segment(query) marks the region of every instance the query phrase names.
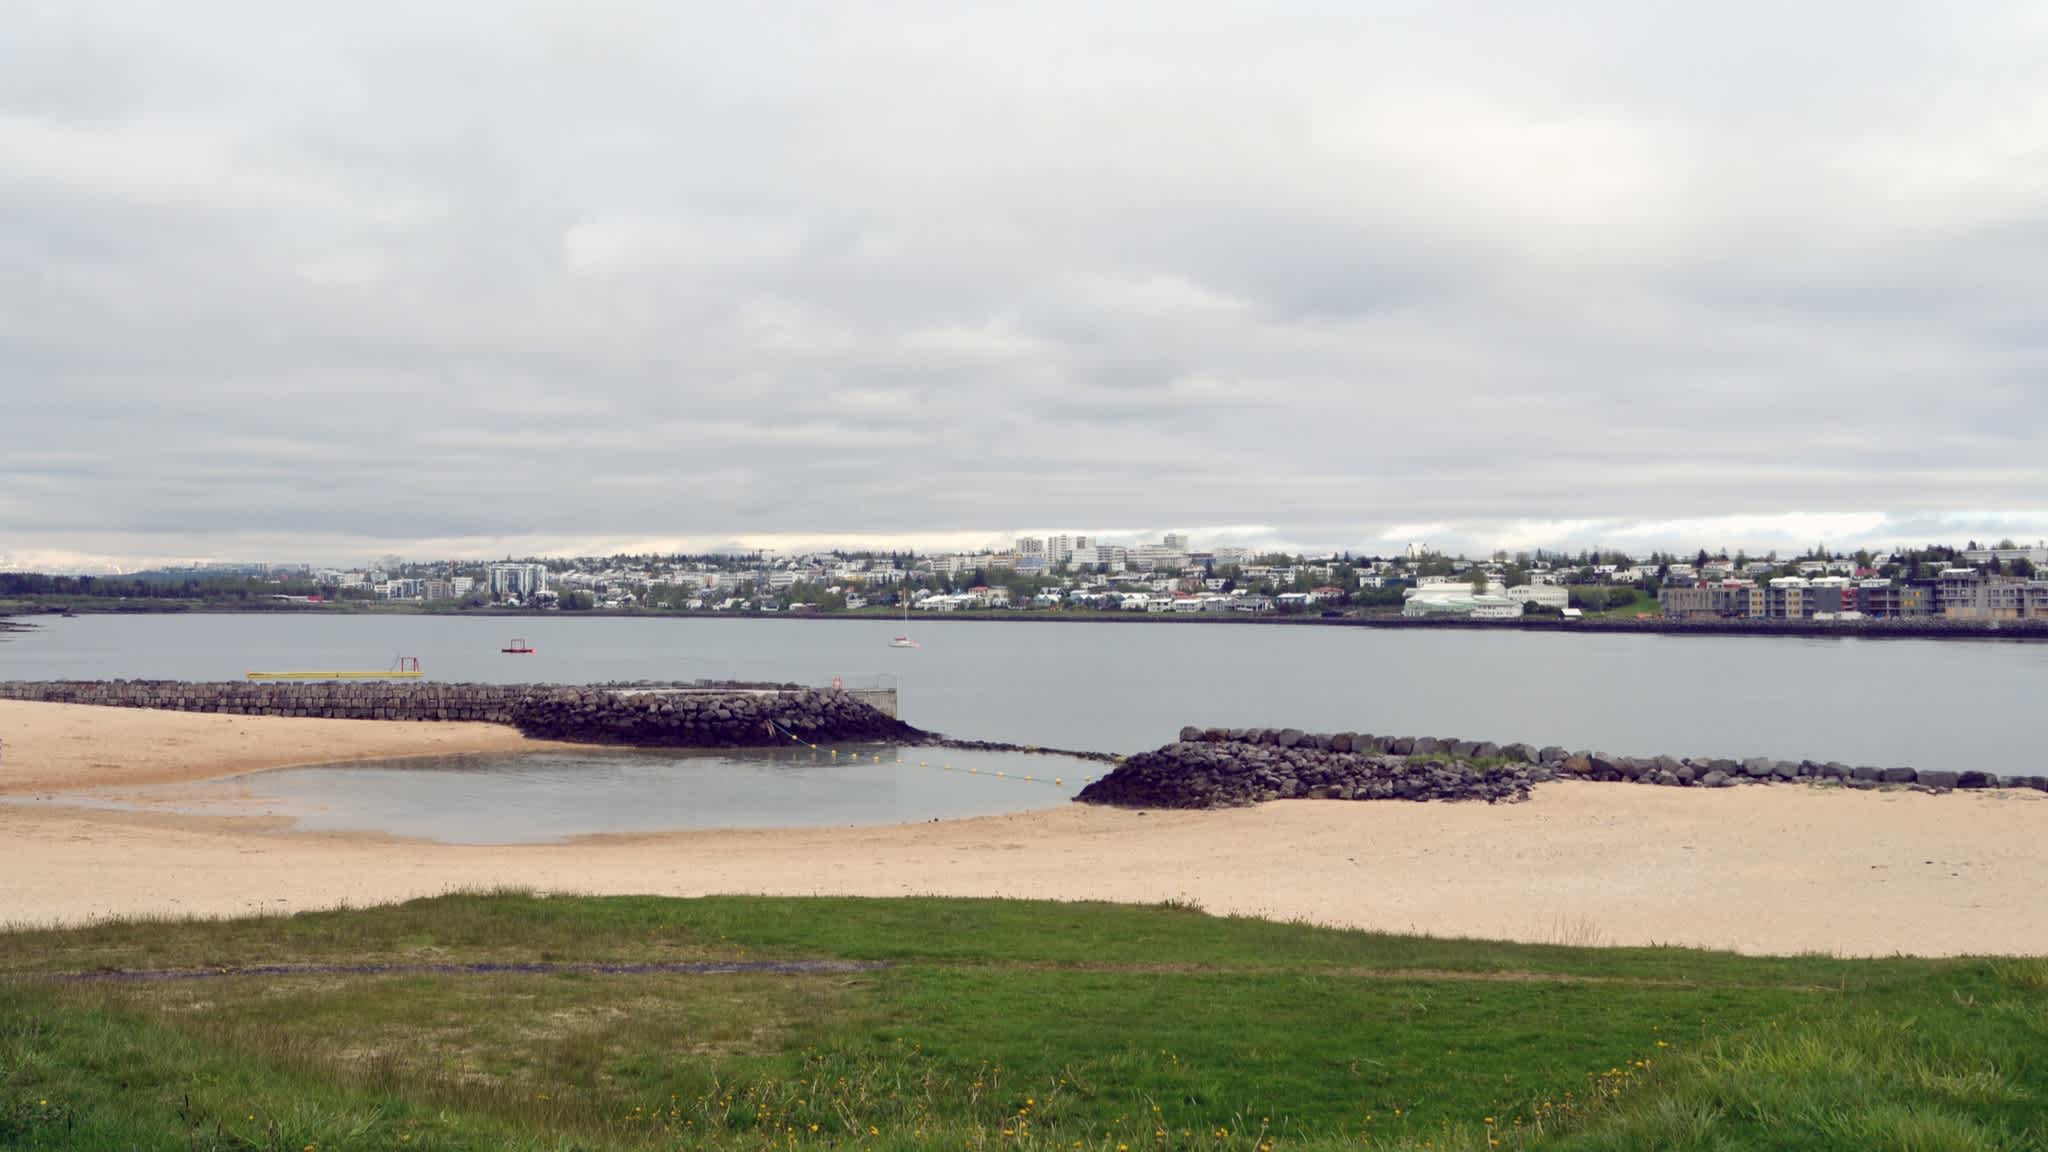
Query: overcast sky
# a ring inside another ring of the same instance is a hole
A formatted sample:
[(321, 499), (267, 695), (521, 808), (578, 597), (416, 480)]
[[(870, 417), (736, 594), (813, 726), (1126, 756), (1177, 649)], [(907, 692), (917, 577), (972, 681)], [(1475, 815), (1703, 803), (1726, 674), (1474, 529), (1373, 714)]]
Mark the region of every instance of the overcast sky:
[(191, 3), (5, 4), (0, 54), (0, 561), (48, 567), (198, 558), (346, 560), (849, 542), (955, 547), (1056, 530), (1312, 547), (1806, 546), (2048, 534), (2048, 4), (2014, 3), (1066, 3)]

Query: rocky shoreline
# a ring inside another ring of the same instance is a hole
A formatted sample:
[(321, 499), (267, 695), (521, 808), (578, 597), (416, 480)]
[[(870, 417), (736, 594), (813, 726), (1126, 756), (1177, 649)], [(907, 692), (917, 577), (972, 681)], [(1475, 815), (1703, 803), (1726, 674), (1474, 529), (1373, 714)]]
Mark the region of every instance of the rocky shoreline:
[(1960, 789), (2017, 788), (2048, 792), (2048, 775), (1869, 767), (1801, 760), (1613, 756), (1603, 752), (1427, 737), (1386, 737), (1361, 733), (1312, 734), (1296, 729), (1206, 729), (1187, 727), (1176, 743), (1133, 757), (1080, 792), (1077, 801), (1124, 807), (1167, 808), (1237, 807), (1278, 799), (1522, 801), (1535, 784), (1558, 780), (1624, 782), (1667, 787), (1722, 788), (1744, 784), (1825, 783), (1853, 789), (1904, 787), (1939, 793)]
[(302, 682), (268, 683), (117, 680), (99, 681), (0, 682), (0, 699), (241, 715), (401, 721), (506, 723), (529, 737), (579, 743), (686, 748), (771, 747), (799, 740), (926, 742), (931, 736), (882, 712), (848, 692), (769, 684), (649, 683), (595, 685)]

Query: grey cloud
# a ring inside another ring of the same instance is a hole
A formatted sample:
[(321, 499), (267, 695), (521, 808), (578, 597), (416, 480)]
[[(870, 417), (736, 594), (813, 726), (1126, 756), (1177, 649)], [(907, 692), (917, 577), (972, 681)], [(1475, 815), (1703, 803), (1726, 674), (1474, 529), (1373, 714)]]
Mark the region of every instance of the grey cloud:
[(1030, 526), (1256, 524), (1270, 542), (1362, 547), (1392, 527), (1435, 524), (1479, 547), (1527, 527), (1645, 539), (1680, 521), (1763, 535), (1821, 524), (1884, 532), (2027, 521), (2048, 478), (2035, 438), (2048, 419), (2039, 318), (2048, 302), (2048, 15), (2025, 3), (1655, 7), (1613, 1), (1554, 9), (1311, 3), (1276, 11), (1220, 4), (1039, 5), (999, 11), (905, 2), (867, 5), (359, 6), (314, 14), (253, 3), (57, 6), (17, 14), (0, 46), (0, 388), (6, 393), (0, 552), (113, 557), (672, 539), (991, 536)]

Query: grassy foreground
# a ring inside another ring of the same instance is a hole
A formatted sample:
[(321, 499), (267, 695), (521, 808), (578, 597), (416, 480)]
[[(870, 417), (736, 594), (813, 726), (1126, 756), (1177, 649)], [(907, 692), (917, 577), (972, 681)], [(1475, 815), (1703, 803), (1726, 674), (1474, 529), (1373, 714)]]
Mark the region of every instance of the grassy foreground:
[[(39, 1149), (631, 1149), (658, 1148), (1279, 1149), (2048, 1149), (2048, 960), (1761, 959), (1678, 949), (1596, 950), (1391, 937), (1206, 915), (1188, 908), (927, 900), (556, 898), (499, 894), (453, 896), (376, 909), (225, 922), (128, 924), (0, 934), (0, 1147)], [(248, 966), (537, 961), (661, 962), (825, 958), (886, 962), (875, 971), (782, 975), (233, 973)], [(229, 968), (206, 979), (55, 981), (53, 972)]]

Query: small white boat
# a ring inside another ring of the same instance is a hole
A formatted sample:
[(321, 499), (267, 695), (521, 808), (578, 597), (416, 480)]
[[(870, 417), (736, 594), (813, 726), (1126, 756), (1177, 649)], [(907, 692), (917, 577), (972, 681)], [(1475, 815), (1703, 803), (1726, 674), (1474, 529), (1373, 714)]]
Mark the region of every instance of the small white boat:
[(904, 621), (906, 628), (906, 633), (894, 637), (889, 643), (892, 648), (904, 648), (913, 649), (921, 646), (907, 634), (907, 628), (909, 617), (909, 602), (907, 588), (902, 594), (904, 607)]

